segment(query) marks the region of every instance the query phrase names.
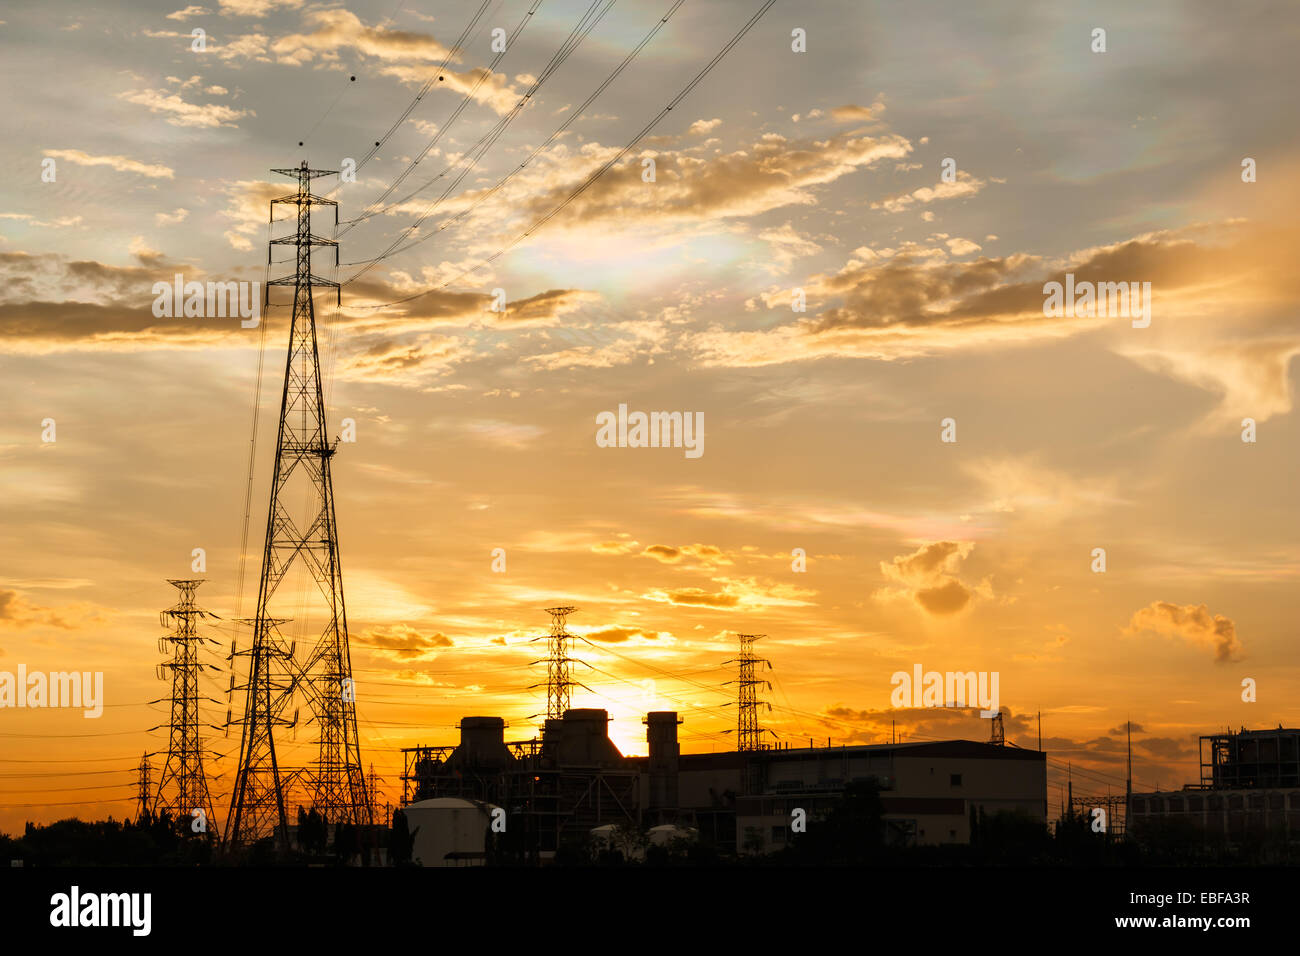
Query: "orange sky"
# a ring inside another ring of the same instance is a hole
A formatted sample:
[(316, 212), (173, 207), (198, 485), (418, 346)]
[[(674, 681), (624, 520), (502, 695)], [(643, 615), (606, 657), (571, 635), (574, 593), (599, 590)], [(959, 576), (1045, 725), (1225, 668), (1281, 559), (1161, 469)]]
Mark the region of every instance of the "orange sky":
[[(946, 710), (890, 710), (891, 674), (912, 669), (998, 671), (1009, 739), (1049, 750), (1052, 812), (1067, 762), (1079, 793), (1123, 788), (1124, 721), (1133, 721), (1136, 787), (1176, 787), (1197, 778), (1196, 736), (1226, 727), (1295, 725), (1296, 447), (1298, 145), (1278, 68), (1300, 31), (1281, 5), (1260, 4), (1227, 23), (1195, 3), (1170, 27), (1116, 2), (1089, 13), (1109, 25), (1110, 52), (1089, 51), (1091, 22), (1058, 10), (773, 10), (682, 105), (535, 235), (482, 265), (611, 159), (728, 39), (758, 4), (731, 1), (678, 12), (613, 86), (547, 142), (663, 14), (641, 4), (604, 18), (412, 238), (430, 237), (345, 285), (341, 312), (317, 299), (331, 428), (354, 418), (358, 440), (339, 447), (334, 477), (364, 758), (398, 797), (401, 746), (454, 743), (461, 715), (503, 715), (509, 740), (531, 738), (543, 709), (545, 606), (578, 605), (574, 706), (608, 708), (623, 752), (644, 753), (644, 712), (678, 709), (686, 751), (732, 748), (735, 632), (761, 633), (773, 685), (762, 721), (785, 741), (886, 742), (890, 734), (987, 739), (988, 720)], [(130, 811), (139, 755), (162, 749), (157, 613), (175, 600), (166, 578), (204, 576), (199, 603), (215, 612), (204, 718), (225, 723), (228, 647), (255, 598), (287, 327), (284, 308), (269, 314), (245, 585), (237, 580), (260, 332), (228, 319), (156, 319), (151, 284), (174, 276), (262, 281), (268, 200), (292, 189), (269, 166), (341, 167), (389, 128), (454, 44), (467, 13), (444, 3), (433, 14), (353, 2), (334, 9), (280, 0), (222, 0), (210, 9), (7, 13), (0, 29), (6, 60), (49, 79), (8, 96), (19, 134), (0, 146), (14, 174), (0, 192), (0, 671), (103, 671), (105, 712), (0, 709), (0, 826)], [(549, 2), (480, 86), (493, 25), (514, 28), (525, 7), (507, 1), (452, 59), (449, 81), (421, 101), (361, 173), (336, 193), (343, 221), (362, 213), (439, 136), (391, 200), (452, 171), (531, 86), (588, 4)], [(705, 451), (598, 447), (596, 416), (619, 408), (704, 414)], [(1152, 319), (1043, 316), (1044, 282), (1077, 279), (1152, 283)], [(438, 184), (359, 223), (342, 238), (340, 281), (390, 245), (445, 188)], [(287, 637), (307, 642), (321, 627), (294, 578), (283, 585)], [(222, 818), (239, 741), (212, 729), (214, 785)], [(306, 731), (286, 745), (290, 763), (312, 755)], [(190, 29), (205, 25), (212, 47), (192, 52)], [(395, 306), (373, 307), (453, 280), (449, 287)], [(793, 28), (808, 30), (809, 53), (790, 52)], [(1256, 159), (1259, 181), (1242, 183), (1242, 157)], [(57, 182), (40, 181), (45, 156), (57, 159)], [(1241, 701), (1242, 679), (1258, 681), (1257, 702)], [(191, 572), (192, 549), (206, 550), (206, 572)]]

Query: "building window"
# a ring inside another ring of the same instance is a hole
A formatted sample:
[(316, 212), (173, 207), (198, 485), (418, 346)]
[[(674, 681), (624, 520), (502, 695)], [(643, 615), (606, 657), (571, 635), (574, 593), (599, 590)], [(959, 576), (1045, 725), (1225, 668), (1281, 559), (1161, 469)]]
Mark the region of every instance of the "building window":
[(1204, 800), (1198, 796), (1193, 796), (1188, 798), (1188, 809), (1193, 812), (1202, 812)]
[(1144, 799), (1136, 798), (1133, 801), (1133, 809), (1135, 814), (1144, 814), (1146, 811), (1146, 802)]
[(951, 786), (958, 787), (962, 785), (962, 774), (950, 774), (950, 782)]
[(776, 843), (784, 843), (786, 840), (786, 828), (783, 826), (772, 826), (771, 831), (771, 842)]
[(1181, 798), (1177, 797), (1171, 797), (1169, 800), (1169, 808), (1170, 812), (1182, 812), (1183, 808), (1183, 802)]

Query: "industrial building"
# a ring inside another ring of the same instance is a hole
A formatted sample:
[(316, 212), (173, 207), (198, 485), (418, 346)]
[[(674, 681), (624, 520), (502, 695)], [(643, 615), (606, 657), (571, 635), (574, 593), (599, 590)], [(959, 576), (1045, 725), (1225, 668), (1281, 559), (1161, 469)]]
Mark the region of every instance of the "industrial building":
[(1183, 821), (1202, 829), (1207, 839), (1231, 844), (1271, 837), (1287, 842), (1300, 840), (1300, 730), (1279, 728), (1271, 730), (1231, 732), (1200, 737), (1201, 780), (1184, 786), (1181, 790), (1131, 794), (1127, 813), (1135, 837), (1163, 821)]
[[(681, 754), (678, 742), (679, 716), (674, 712), (652, 712), (646, 716), (648, 756), (623, 756), (608, 736), (608, 712), (597, 709), (568, 709), (562, 718), (547, 719), (540, 740), (506, 742), (504, 721), (498, 717), (465, 717), (460, 723), (461, 743), (454, 747), (418, 747), (405, 750), (403, 805), (413, 811), (409, 823), (439, 830), (455, 809), (456, 840), (428, 833), (423, 865), (476, 862), (489, 854), (491, 808), (505, 808), (506, 829), (494, 845), (505, 860), (542, 863), (554, 858), (561, 848), (588, 845), (596, 836), (606, 840), (621, 827), (640, 833), (652, 828), (710, 843), (722, 854), (773, 852), (787, 844), (794, 809), (804, 809), (810, 826), (841, 798), (848, 783), (871, 781), (879, 788), (889, 842), (904, 844), (969, 843), (971, 816), (1015, 809), (1045, 822), (1046, 762), (1043, 752), (963, 740), (832, 747), (784, 747), (704, 754)], [(466, 844), (464, 821), (469, 807), (476, 807), (483, 837)], [(435, 847), (455, 844), (454, 860), (443, 860)]]

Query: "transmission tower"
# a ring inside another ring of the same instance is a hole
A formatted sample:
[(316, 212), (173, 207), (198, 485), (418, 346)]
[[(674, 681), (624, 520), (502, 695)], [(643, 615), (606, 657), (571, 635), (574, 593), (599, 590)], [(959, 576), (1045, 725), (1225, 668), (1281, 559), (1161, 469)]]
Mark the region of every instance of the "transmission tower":
[(1003, 714), (1000, 709), (992, 719), (991, 734), (989, 743), (994, 746), (1005, 746), (1005, 736)]
[(149, 815), (152, 792), (151, 785), (151, 774), (152, 768), (147, 752), (142, 757), (141, 763), (136, 768), (138, 772), (137, 785), (137, 820)]
[[(337, 203), (311, 193), (311, 181), (334, 172), (310, 169), (305, 161), (298, 168), (272, 170), (297, 180), (297, 192), (271, 201), (272, 222), (277, 204), (296, 206), (297, 231), (270, 244), (296, 247), (296, 273), (268, 282), (264, 307), (269, 307), (269, 286), (293, 286), (294, 298), (257, 608), (251, 648), (240, 655), (250, 658), (239, 762), (226, 841), (234, 848), (275, 833), (282, 847), (287, 846), (286, 786), (291, 779), (300, 780), (314, 806), (330, 824), (372, 822), (360, 752), (330, 464), (339, 442), (328, 439), (313, 300), (315, 287), (340, 289), (338, 283), (317, 277), (310, 269), (313, 247), (334, 248), (337, 267), (338, 243), (311, 233), (311, 207), (318, 205), (334, 207), (337, 230)], [(277, 627), (286, 620), (271, 615), (272, 598), (295, 561), (313, 578), (323, 602), (325, 629), (299, 662), (294, 656), (295, 644), (285, 646)], [(295, 693), (304, 696), (317, 729), (317, 757), (311, 765), (288, 775), (277, 761), (274, 729), (295, 723), (282, 716)], [(290, 513), (305, 496), (309, 500), (307, 518), (299, 524)]]
[(160, 613), (160, 624), (174, 629), (170, 635), (159, 639), (159, 651), (171, 653), (171, 659), (158, 665), (158, 678), (171, 680), (169, 746), (166, 762), (160, 774), (154, 805), (155, 813), (169, 811), (173, 819), (198, 816), (194, 811), (201, 811), (205, 828), (209, 821), (215, 823), (203, 762), (203, 742), (199, 730), (199, 674), (204, 666), (198, 658), (199, 645), (206, 640), (198, 634), (198, 620), (212, 615), (195, 605), (195, 592), (202, 580), (168, 580), (180, 592), (177, 605)]
[(579, 609), (572, 606), (558, 606), (545, 609), (553, 617), (548, 640), (547, 718), (562, 718), (570, 706), (572, 686), (575, 682), (571, 678), (569, 644), (572, 637), (566, 630), (567, 616)]
[(376, 774), (373, 761), (372, 760), (367, 777), (367, 794), (369, 801), (369, 810), (372, 820), (380, 815), (377, 812), (377, 801), (379, 797), (379, 785), (384, 779)]
[(770, 691), (771, 683), (756, 677), (756, 665), (763, 664), (771, 669), (770, 661), (755, 656), (753, 649), (754, 642), (766, 635), (739, 634), (740, 652), (738, 658), (726, 662), (739, 664), (739, 675), (736, 681), (738, 692), (738, 723), (737, 727), (738, 751), (755, 751), (763, 749), (762, 738), (765, 731), (758, 724), (758, 710), (760, 705), (766, 705), (770, 711), (770, 704), (757, 698), (757, 688), (764, 684)]

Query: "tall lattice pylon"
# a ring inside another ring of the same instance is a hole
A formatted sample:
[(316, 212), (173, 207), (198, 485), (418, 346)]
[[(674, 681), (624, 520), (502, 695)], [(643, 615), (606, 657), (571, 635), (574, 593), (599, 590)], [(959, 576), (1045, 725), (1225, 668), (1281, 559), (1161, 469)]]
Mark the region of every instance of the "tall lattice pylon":
[(204, 751), (199, 718), (199, 675), (205, 665), (199, 660), (199, 646), (209, 640), (198, 633), (198, 621), (212, 615), (195, 604), (195, 591), (202, 581), (173, 579), (168, 582), (179, 590), (177, 605), (160, 613), (160, 623), (173, 633), (159, 639), (159, 649), (170, 654), (170, 659), (158, 665), (159, 678), (171, 680), (169, 736), (168, 755), (159, 777), (154, 806), (154, 813), (170, 812), (172, 819), (203, 820), (202, 832), (216, 823), (204, 768)]
[[(337, 230), (337, 203), (311, 193), (311, 181), (334, 172), (310, 169), (305, 161), (298, 168), (272, 170), (297, 180), (297, 192), (271, 201), (272, 222), (277, 204), (288, 204), (297, 208), (297, 231), (271, 242), (271, 247), (293, 245), (296, 250), (296, 273), (269, 282), (264, 307), (269, 307), (270, 285), (293, 286), (294, 299), (258, 601), (251, 648), (244, 653), (250, 663), (240, 756), (227, 831), (227, 845), (237, 847), (276, 833), (282, 846), (287, 846), (286, 784), (293, 778), (329, 824), (372, 822), (360, 752), (330, 464), (339, 443), (328, 438), (312, 292), (319, 287), (339, 289), (338, 283), (317, 277), (310, 269), (313, 247), (333, 247), (337, 266), (338, 243), (312, 234), (311, 207), (334, 206)], [(277, 628), (286, 618), (273, 616), (271, 608), (276, 592), (295, 560), (313, 579), (323, 602), (324, 630), (309, 648), (295, 658), (296, 643), (286, 646)], [(274, 729), (292, 723), (283, 716), (295, 694), (306, 698), (317, 733), (317, 759), (289, 775), (277, 762)], [(304, 497), (309, 501), (306, 518), (296, 522), (291, 512)]]
[(571, 636), (567, 630), (567, 617), (578, 609), (572, 606), (557, 606), (546, 609), (552, 619), (548, 642), (547, 673), (547, 718), (562, 718), (571, 705), (571, 689), (574, 683), (571, 676), (571, 664), (573, 660), (569, 655)]
[(148, 753), (144, 753), (141, 762), (137, 767), (137, 819), (141, 819), (150, 814), (153, 793), (151, 783), (152, 767)]
[(762, 664), (772, 668), (769, 660), (755, 656), (753, 648), (754, 642), (766, 635), (738, 634), (741, 649), (738, 658), (725, 662), (739, 664), (739, 675), (735, 682), (738, 691), (737, 704), (738, 709), (737, 746), (738, 751), (753, 751), (762, 749), (762, 738), (765, 731), (759, 726), (758, 711), (760, 706), (771, 706), (757, 697), (758, 686), (765, 685), (770, 691), (771, 683), (756, 677), (756, 666)]

